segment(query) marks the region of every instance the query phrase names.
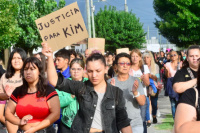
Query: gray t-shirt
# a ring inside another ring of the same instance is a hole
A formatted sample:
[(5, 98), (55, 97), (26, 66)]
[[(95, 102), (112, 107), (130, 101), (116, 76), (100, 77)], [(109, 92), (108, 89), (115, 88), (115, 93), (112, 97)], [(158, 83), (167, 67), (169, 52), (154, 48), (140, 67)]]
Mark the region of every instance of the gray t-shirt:
[[(141, 116), (140, 114), (140, 110), (139, 105), (135, 97), (134, 99), (133, 96), (132, 90), (133, 84), (135, 80), (138, 80), (139, 85), (138, 89), (138, 93), (139, 91), (140, 95), (144, 95), (145, 94), (143, 88), (143, 87), (139, 79), (135, 77), (131, 76), (129, 76), (128, 80), (124, 81), (119, 81), (117, 77), (113, 77), (115, 80), (115, 86), (119, 87), (122, 91), (123, 89), (123, 95), (125, 99), (125, 105), (127, 109), (128, 117), (133, 120), (131, 120), (131, 126), (136, 126), (140, 125), (141, 126), (143, 125), (143, 121)], [(111, 79), (110, 80), (109, 78), (108, 83), (110, 83)]]
[(103, 99), (105, 93), (102, 93), (96, 92), (98, 96), (97, 104), (94, 116), (93, 121), (91, 127), (94, 128), (98, 129), (103, 130), (102, 118), (101, 103)]

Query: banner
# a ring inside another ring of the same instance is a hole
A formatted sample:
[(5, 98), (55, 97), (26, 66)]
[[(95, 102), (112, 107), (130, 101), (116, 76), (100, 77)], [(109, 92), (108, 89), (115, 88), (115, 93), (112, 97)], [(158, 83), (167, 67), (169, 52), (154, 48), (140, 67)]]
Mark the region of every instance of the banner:
[(116, 54), (123, 53), (131, 54), (129, 52), (129, 48), (122, 48), (120, 49), (116, 49)]
[(104, 56), (105, 50), (105, 39), (103, 38), (88, 38), (88, 46), (89, 52), (90, 54), (93, 50), (97, 50), (100, 51)]
[(88, 38), (88, 33), (83, 19), (81, 13), (77, 4), (77, 2), (76, 2), (54, 12), (36, 20), (35, 21), (38, 29), (42, 38), (43, 42), (47, 42), (50, 47), (51, 47), (53, 51), (55, 51), (62, 48), (78, 42), (83, 40), (86, 38)]

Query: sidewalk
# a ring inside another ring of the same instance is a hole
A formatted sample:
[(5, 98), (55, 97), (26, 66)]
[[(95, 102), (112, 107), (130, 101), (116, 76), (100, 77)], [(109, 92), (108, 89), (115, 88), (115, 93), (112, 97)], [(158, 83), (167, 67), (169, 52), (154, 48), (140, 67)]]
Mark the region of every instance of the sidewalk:
[[(160, 113), (160, 117), (157, 117), (158, 122), (157, 124), (153, 124), (153, 122), (149, 128), (147, 128), (147, 132), (150, 133), (171, 133), (172, 131), (173, 119), (171, 117), (171, 107), (169, 99), (169, 97), (164, 96), (164, 89), (159, 95), (158, 102), (158, 106)], [(165, 130), (161, 130), (163, 129), (158, 127), (164, 127)], [(170, 125), (167, 128), (163, 126), (168, 125)], [(171, 118), (166, 118), (166, 117), (170, 117)], [(169, 127), (171, 128), (168, 128)]]

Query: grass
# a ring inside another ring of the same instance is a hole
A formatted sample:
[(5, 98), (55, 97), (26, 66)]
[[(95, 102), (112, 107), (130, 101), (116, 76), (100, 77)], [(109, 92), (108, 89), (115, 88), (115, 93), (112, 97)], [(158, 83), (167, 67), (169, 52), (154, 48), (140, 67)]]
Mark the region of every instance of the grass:
[(174, 122), (173, 118), (171, 114), (167, 114), (164, 119), (163, 119), (161, 124), (157, 124), (155, 127), (156, 129), (161, 130), (172, 130), (173, 128)]

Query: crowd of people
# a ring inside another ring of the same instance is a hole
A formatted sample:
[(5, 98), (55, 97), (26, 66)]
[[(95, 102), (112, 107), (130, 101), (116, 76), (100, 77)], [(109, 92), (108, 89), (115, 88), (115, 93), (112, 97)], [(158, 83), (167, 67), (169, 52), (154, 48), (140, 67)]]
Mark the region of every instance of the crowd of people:
[(142, 52), (138, 49), (134, 49), (128, 53), (121, 53), (117, 54), (110, 52), (103, 54), (99, 50), (90, 51), (88, 48), (83, 55), (72, 50), (62, 49), (58, 50), (54, 55), (47, 43), (42, 43), (42, 51), (28, 58), (24, 50), (20, 48), (16, 48), (11, 52), (6, 71), (3, 65), (0, 65), (0, 121), (5, 131), (9, 133), (70, 133), (142, 133), (147, 133), (147, 129), (153, 124), (157, 124), (158, 104), (158, 98), (161, 91), (165, 91), (165, 96), (169, 96), (169, 100), (171, 104), (171, 109), (174, 120), (174, 131), (177, 133), (193, 133), (198, 132), (198, 121), (200, 120), (199, 97), (200, 81), (198, 77), (200, 73), (199, 67), (200, 49), (199, 45), (192, 45), (185, 51), (175, 51), (170, 49), (156, 53), (149, 51)]

